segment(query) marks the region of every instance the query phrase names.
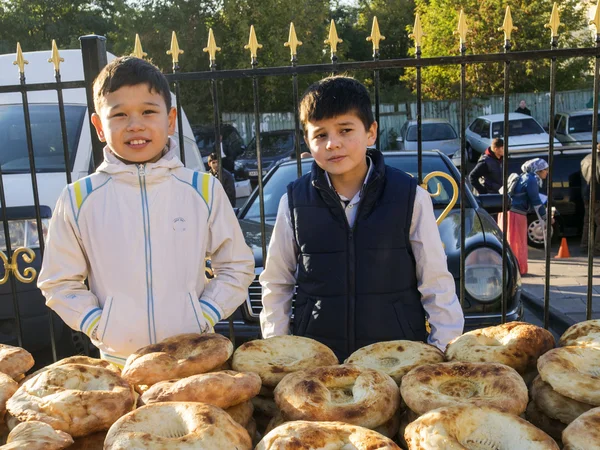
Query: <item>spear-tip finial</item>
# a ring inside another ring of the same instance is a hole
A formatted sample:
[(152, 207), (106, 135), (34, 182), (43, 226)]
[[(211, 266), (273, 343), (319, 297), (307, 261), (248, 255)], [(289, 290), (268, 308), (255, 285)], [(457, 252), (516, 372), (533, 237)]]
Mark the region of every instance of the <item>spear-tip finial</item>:
[(205, 52), (209, 53), (209, 57), (210, 61), (215, 61), (216, 59), (216, 53), (217, 51), (221, 51), (221, 47), (217, 47), (216, 42), (212, 28), (210, 28), (209, 31), (207, 47), (203, 48), (203, 52)]
[(557, 2), (554, 2), (552, 11), (549, 23), (544, 25), (545, 28), (551, 28), (551, 34), (552, 38), (558, 37), (558, 30), (559, 26), (564, 25), (564, 24), (560, 22)]
[(458, 34), (460, 38), (460, 45), (462, 48), (465, 43), (468, 30), (466, 22), (466, 15), (463, 10), (462, 8), (460, 11), (457, 30), (453, 34)]
[(25, 64), (29, 64), (29, 62), (28, 61), (24, 59), (23, 53), (21, 49), (20, 43), (18, 41), (17, 45), (16, 56), (16, 61), (13, 62), (13, 65), (17, 65), (19, 68), (19, 72), (24, 75), (24, 68)]
[(249, 49), (251, 54), (251, 59), (256, 59), (257, 57), (257, 51), (263, 47), (262, 44), (258, 43), (254, 27), (255, 26), (251, 25), (250, 30), (250, 32), (248, 44), (244, 46), (244, 49)]
[(52, 43), (52, 54), (51, 58), (48, 59), (48, 62), (53, 64), (54, 66), (55, 72), (59, 72), (60, 70), (60, 62), (64, 62), (64, 58), (60, 57), (56, 42), (53, 38)]
[(136, 33), (134, 49), (132, 55), (138, 58), (143, 59), (148, 54), (143, 51), (139, 34)]
[(291, 22), (290, 25), (288, 41), (284, 43), (284, 47), (285, 46), (290, 48), (291, 56), (293, 59), (297, 54), (297, 47), (301, 45), (302, 45), (302, 41), (299, 41), (296, 34), (295, 29), (293, 22)]
[(595, 26), (596, 32), (596, 34), (600, 34), (600, 2), (597, 6), (593, 21), (590, 21), (590, 24)]
[(373, 21), (372, 28), (370, 36), (366, 38), (367, 41), (371, 41), (373, 45), (373, 52), (376, 53), (379, 49), (379, 45), (381, 40), (385, 40), (385, 36), (381, 35), (378, 23), (377, 17), (374, 15)]
[(498, 28), (498, 31), (504, 31), (505, 41), (511, 41), (511, 35), (512, 31), (516, 31), (519, 29), (516, 27), (514, 27), (512, 18), (510, 10), (510, 6), (507, 5), (504, 20), (502, 27)]
[(184, 51), (180, 49), (177, 39), (175, 31), (173, 31), (172, 34), (171, 45), (170, 49), (166, 52), (167, 54), (172, 56), (173, 63), (174, 65), (178, 64), (179, 60), (179, 55), (184, 53)]
[(337, 45), (343, 42), (343, 40), (339, 39), (336, 29), (334, 20), (332, 19), (331, 21), (329, 33), (328, 37), (329, 38), (324, 41), (325, 44), (329, 44), (331, 49), (331, 54), (334, 55), (337, 53)]
[(416, 13), (414, 26), (413, 27), (413, 32), (408, 36), (414, 40), (416, 48), (420, 48), (422, 43), (422, 39), (424, 35), (421, 24), (419, 13)]

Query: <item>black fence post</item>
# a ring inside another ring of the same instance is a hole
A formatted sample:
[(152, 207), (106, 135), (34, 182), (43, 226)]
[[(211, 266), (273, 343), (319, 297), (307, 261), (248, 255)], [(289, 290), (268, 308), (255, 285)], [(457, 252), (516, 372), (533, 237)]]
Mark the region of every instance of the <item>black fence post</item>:
[(107, 66), (106, 37), (95, 35), (86, 35), (79, 38), (81, 47), (84, 76), (86, 87), (86, 95), (88, 106), (88, 112), (93, 154), (93, 167), (89, 167), (91, 172), (100, 165), (103, 160), (103, 143), (98, 139), (96, 131), (91, 122), (91, 116), (95, 111), (93, 97), (93, 82), (104, 66)]

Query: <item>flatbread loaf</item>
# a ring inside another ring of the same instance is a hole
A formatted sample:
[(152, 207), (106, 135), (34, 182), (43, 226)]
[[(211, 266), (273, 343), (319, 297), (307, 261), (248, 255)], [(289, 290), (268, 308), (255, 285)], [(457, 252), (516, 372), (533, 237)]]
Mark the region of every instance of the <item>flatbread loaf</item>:
[(451, 362), (425, 365), (415, 368), (403, 378), (401, 389), (402, 398), (410, 409), (419, 414), (423, 414), (431, 410), (443, 407), (462, 405), (493, 407), (505, 412), (520, 415), (525, 411), (528, 401), (528, 393), (527, 388), (521, 376), (512, 368), (503, 364), (491, 363)]
[(563, 431), (562, 438), (564, 446), (562, 450), (600, 450), (600, 408), (595, 408), (583, 414), (576, 419)]
[(98, 367), (75, 364), (65, 364), (45, 371), (25, 382), (7, 402), (7, 409), (15, 419), (23, 422), (35, 420), (47, 423), (57, 430), (65, 431), (75, 438), (99, 431), (108, 429), (119, 417), (132, 410), (134, 403), (134, 393), (132, 387), (113, 371)]
[(269, 432), (256, 446), (256, 450), (298, 450), (303, 449), (352, 450), (401, 450), (392, 440), (372, 430), (340, 422), (321, 422), (295, 421), (285, 423)]
[(246, 427), (252, 419), (254, 409), (253, 405), (251, 401), (247, 401), (230, 407), (224, 410), (231, 416), (233, 420), (244, 427)]
[(194, 375), (208, 372), (224, 364), (233, 353), (233, 345), (231, 341), (222, 335), (214, 333), (200, 334), (189, 333), (174, 336), (152, 345), (141, 348), (128, 357), (122, 372), (123, 378), (132, 384), (145, 385), (152, 385), (161, 381), (188, 377)]
[(12, 377), (3, 373), (0, 373), (0, 421), (4, 418), (6, 411), (6, 403), (11, 396), (17, 391), (18, 387), (18, 382), (14, 381)]
[(14, 379), (27, 372), (35, 363), (32, 355), (26, 350), (20, 347), (17, 347), (4, 344), (0, 344), (0, 371)]
[(207, 403), (225, 409), (237, 404), (248, 401), (259, 393), (261, 385), (261, 378), (255, 373), (243, 373), (232, 371), (223, 371), (189, 376), (178, 380), (163, 381), (155, 384), (146, 391), (141, 397), (142, 403), (147, 404), (169, 401), (187, 401)]
[(117, 366), (105, 360), (90, 357), (82, 355), (76, 355), (62, 359), (52, 364), (45, 366), (34, 372), (28, 375), (19, 381), (19, 386), (40, 373), (52, 368), (67, 364), (79, 364), (100, 367), (113, 371), (115, 373), (120, 375), (121, 371)]
[(507, 365), (515, 369), (522, 375), (536, 366), (537, 358), (555, 346), (554, 337), (549, 331), (537, 326), (521, 322), (508, 322), (501, 325), (488, 327), (467, 332), (450, 342), (445, 351), (446, 360), (451, 361), (478, 362), (493, 362)]
[(562, 442), (562, 433), (567, 426), (567, 425), (560, 421), (549, 417), (540, 409), (534, 401), (531, 401), (528, 406), (526, 412), (526, 419), (535, 426), (543, 431), (555, 440), (560, 446)]
[(252, 450), (251, 438), (245, 428), (238, 424), (223, 410), (214, 406), (202, 403), (190, 402), (167, 402), (147, 405), (127, 414), (114, 423), (109, 430), (105, 441), (104, 450), (149, 449), (157, 450), (168, 449), (195, 449), (218, 450), (225, 449)]
[(563, 423), (568, 425), (574, 420), (582, 414), (595, 407), (594, 406), (574, 400), (559, 393), (553, 390), (551, 386), (545, 382), (538, 376), (532, 384), (531, 391), (531, 395), (532, 399), (544, 414), (553, 419), (559, 420)]
[(390, 376), (380, 371), (351, 365), (336, 365), (316, 368), (289, 374), (279, 383), (275, 390), (275, 402), (285, 417), (291, 420), (340, 421), (373, 429), (390, 420), (400, 405), (400, 398), (397, 385)]
[(375, 343), (361, 348), (349, 356), (345, 363), (378, 370), (386, 373), (391, 376), (398, 385), (401, 385), (401, 380), (404, 375), (414, 368), (424, 364), (444, 362), (444, 354), (434, 346), (420, 342), (400, 340)]
[(31, 421), (20, 424), (11, 431), (8, 436), (6, 445), (0, 447), (3, 450), (21, 450), (25, 449), (30, 450), (59, 450), (69, 447), (73, 442), (72, 436), (62, 431), (55, 430), (48, 424), (36, 421)]
[(551, 386), (553, 390), (565, 396), (583, 403), (600, 406), (600, 347), (578, 347), (571, 346), (557, 348), (548, 352), (538, 360), (538, 370), (542, 379)]
[(271, 337), (267, 339), (255, 340), (244, 343), (234, 353), (232, 363), (233, 370), (244, 372), (255, 372), (261, 377), (263, 385), (274, 388), (286, 374), (317, 367), (339, 364), (339, 362), (333, 351), (323, 344), (312, 339), (298, 336), (285, 335)]
[(559, 340), (559, 344), (561, 347), (570, 346), (584, 346), (588, 345), (597, 347), (600, 346), (600, 319), (593, 320), (589, 320), (576, 323), (567, 329), (563, 334)]
[(433, 410), (420, 417), (406, 427), (405, 438), (410, 450), (456, 450), (461, 449), (478, 450), (482, 449), (515, 450), (559, 450), (558, 446), (552, 438), (528, 422), (515, 415), (502, 412), (494, 408), (465, 405), (450, 407)]

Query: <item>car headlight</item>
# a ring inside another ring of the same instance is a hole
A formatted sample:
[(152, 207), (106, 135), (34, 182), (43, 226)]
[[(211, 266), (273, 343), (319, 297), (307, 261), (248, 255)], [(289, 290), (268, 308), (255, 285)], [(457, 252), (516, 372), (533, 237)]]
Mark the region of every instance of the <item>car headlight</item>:
[(239, 161), (235, 161), (234, 164), (234, 170), (238, 171), (243, 169), (243, 164)]
[[(40, 248), (36, 219), (31, 219), (27, 220), (8, 220), (11, 249), (13, 250), (20, 247), (32, 248)], [(4, 229), (0, 223), (0, 250), (6, 251), (6, 243)], [(48, 231), (49, 219), (42, 219), (42, 228), (44, 237), (44, 241)]]
[(497, 299), (502, 293), (502, 256), (497, 252), (488, 248), (478, 248), (469, 253), (465, 260), (465, 287), (470, 296), (483, 303), (490, 303)]

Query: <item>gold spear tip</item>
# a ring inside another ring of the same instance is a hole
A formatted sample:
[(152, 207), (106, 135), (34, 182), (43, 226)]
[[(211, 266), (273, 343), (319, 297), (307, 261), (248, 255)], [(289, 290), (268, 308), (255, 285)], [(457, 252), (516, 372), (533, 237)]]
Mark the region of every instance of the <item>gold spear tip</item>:
[(600, 34), (600, 2), (597, 6), (593, 21), (590, 21), (590, 24), (595, 26), (596, 32), (596, 34)]
[(372, 26), (371, 35), (365, 39), (368, 41), (372, 41), (373, 45), (373, 50), (374, 52), (379, 50), (379, 44), (381, 40), (385, 40), (385, 36), (381, 35), (378, 23), (377, 17), (375, 16), (374, 15), (373, 22)]
[(54, 66), (55, 72), (59, 72), (60, 68), (59, 67), (61, 62), (64, 62), (64, 58), (60, 57), (56, 42), (53, 38), (52, 43), (52, 55), (50, 59), (48, 59), (48, 62), (53, 64)]
[(415, 43), (415, 47), (419, 48), (421, 45), (422, 39), (424, 35), (421, 24), (420, 17), (419, 13), (416, 13), (414, 26), (413, 29), (413, 33), (409, 33), (409, 37), (413, 39)]
[(249, 49), (251, 53), (251, 58), (256, 58), (258, 49), (263, 48), (262, 44), (258, 43), (254, 27), (255, 26), (251, 25), (250, 30), (249, 40), (247, 45), (244, 46), (244, 49)]
[(175, 31), (173, 31), (172, 34), (171, 44), (171, 48), (165, 53), (172, 56), (173, 64), (177, 64), (178, 63), (179, 55), (184, 53), (184, 51), (180, 49), (177, 39)]
[(553, 38), (558, 36), (558, 30), (559, 26), (564, 25), (564, 24), (560, 22), (558, 8), (558, 6), (556, 2), (554, 2), (552, 11), (549, 23), (544, 25), (545, 28), (550, 28), (551, 30), (551, 35)]
[(466, 15), (463, 10), (462, 8), (460, 11), (457, 31), (454, 32), (454, 34), (458, 34), (460, 37), (460, 42), (461, 46), (465, 41), (466, 39), (466, 35), (468, 31), (466, 21)]
[(330, 28), (328, 37), (329, 38), (324, 41), (325, 44), (329, 44), (331, 48), (331, 53), (334, 54), (337, 52), (337, 45), (343, 42), (343, 40), (339, 39), (336, 29), (334, 20), (332, 19), (330, 24)]
[(295, 29), (293, 22), (291, 22), (290, 25), (288, 41), (284, 43), (284, 46), (289, 47), (290, 47), (291, 56), (293, 57), (297, 55), (297, 47), (301, 45), (302, 45), (302, 41), (299, 41), (296, 34)]
[(511, 39), (511, 35), (512, 31), (516, 31), (519, 29), (516, 27), (514, 27), (510, 10), (510, 6), (507, 5), (504, 20), (502, 27), (498, 28), (498, 31), (504, 31), (505, 39), (509, 41)]
[(221, 47), (217, 47), (216, 42), (212, 28), (209, 28), (209, 31), (207, 47), (203, 48), (203, 52), (205, 52), (209, 53), (209, 59), (212, 61), (216, 60), (216, 53), (217, 51), (221, 51)]
[(16, 56), (16, 61), (13, 62), (13, 65), (17, 65), (19, 67), (19, 71), (22, 75), (24, 72), (24, 68), (25, 64), (29, 64), (29, 62), (28, 61), (24, 59), (23, 53), (21, 49), (20, 43), (18, 41), (17, 45)]
[(132, 54), (131, 55), (141, 59), (143, 59), (148, 54), (143, 51), (139, 34), (136, 33), (134, 49)]

